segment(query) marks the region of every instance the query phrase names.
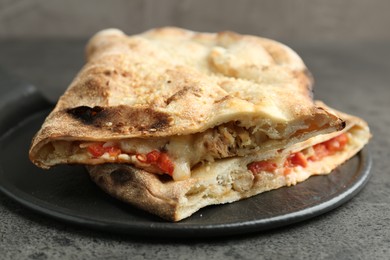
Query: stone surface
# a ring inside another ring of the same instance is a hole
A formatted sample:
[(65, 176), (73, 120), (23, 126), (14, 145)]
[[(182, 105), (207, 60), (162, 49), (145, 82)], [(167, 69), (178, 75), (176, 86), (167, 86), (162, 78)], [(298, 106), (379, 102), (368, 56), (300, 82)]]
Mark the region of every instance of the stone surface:
[[(333, 211), (305, 222), (274, 230), (247, 235), (214, 239), (184, 239), (176, 240), (148, 239), (124, 235), (111, 234), (77, 227), (46, 217), (25, 208), (0, 193), (0, 259), (388, 259), (390, 255), (390, 172), (389, 168), (390, 148), (390, 59), (389, 42), (380, 44), (331, 45), (327, 44), (297, 44), (293, 46), (302, 56), (316, 78), (315, 97), (339, 109), (362, 117), (368, 121), (374, 136), (368, 147), (373, 159), (372, 176), (367, 185), (355, 198)], [(82, 65), (85, 40), (15, 40), (0, 40), (0, 66), (20, 78), (33, 84), (53, 101), (62, 93)]]

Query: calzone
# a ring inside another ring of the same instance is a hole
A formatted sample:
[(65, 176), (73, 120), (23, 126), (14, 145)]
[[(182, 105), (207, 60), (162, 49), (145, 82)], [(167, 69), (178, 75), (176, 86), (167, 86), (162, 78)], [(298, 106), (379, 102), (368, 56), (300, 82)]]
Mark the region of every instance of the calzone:
[(93, 181), (112, 196), (171, 221), (178, 221), (209, 205), (227, 203), (250, 197), (265, 191), (295, 184), (317, 174), (326, 174), (358, 152), (369, 140), (370, 134), (367, 124), (361, 119), (329, 108), (324, 103), (313, 101), (312, 93), (313, 79), (301, 58), (290, 48), (273, 40), (230, 32), (212, 33), (200, 33), (172, 27), (149, 30), (141, 34), (129, 36), (116, 29), (103, 30), (91, 38), (86, 47), (86, 63), (68, 87), (33, 139), (29, 154), (32, 162), (45, 170), (59, 164), (85, 164)]

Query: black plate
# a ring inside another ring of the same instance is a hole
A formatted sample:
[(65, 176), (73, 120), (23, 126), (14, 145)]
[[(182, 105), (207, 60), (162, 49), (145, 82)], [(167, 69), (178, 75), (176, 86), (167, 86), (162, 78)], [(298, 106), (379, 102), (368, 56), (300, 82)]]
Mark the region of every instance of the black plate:
[[(8, 130), (1, 134), (0, 145), (0, 189), (3, 193), (31, 209), (63, 221), (84, 226), (108, 231), (150, 236), (189, 237), (232, 235), (259, 231), (278, 227), (308, 219), (334, 209), (350, 199), (359, 192), (368, 180), (370, 171), (371, 161), (365, 149), (328, 176), (317, 176), (295, 186), (283, 188), (265, 193), (245, 200), (230, 204), (207, 207), (199, 211), (189, 218), (177, 223), (168, 222), (116, 200), (105, 194), (90, 181), (86, 171), (82, 166), (58, 166), (48, 171), (37, 168), (28, 160), (28, 150), (32, 137), (40, 127), (49, 110), (41, 107), (49, 107), (34, 89), (28, 87), (18, 91), (23, 94), (17, 98), (3, 100), (0, 105), (13, 104), (15, 108), (7, 111), (7, 116), (0, 117), (0, 124), (5, 123)], [(21, 102), (29, 108), (26, 116), (26, 109), (20, 110), (15, 102)], [(13, 92), (14, 97), (18, 96)]]

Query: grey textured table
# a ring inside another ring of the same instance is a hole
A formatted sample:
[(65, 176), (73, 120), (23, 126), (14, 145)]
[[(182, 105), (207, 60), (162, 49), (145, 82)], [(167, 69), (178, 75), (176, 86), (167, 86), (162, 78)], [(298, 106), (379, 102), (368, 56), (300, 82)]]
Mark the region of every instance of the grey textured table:
[[(355, 198), (337, 209), (308, 221), (265, 232), (217, 239), (177, 240), (149, 239), (123, 235), (105, 233), (73, 226), (35, 213), (0, 194), (0, 259), (192, 259), (390, 259), (390, 172), (389, 168), (390, 148), (390, 54), (390, 43), (364, 44), (352, 46), (307, 46), (303, 44), (292, 44), (301, 55), (316, 78), (315, 97), (324, 101), (338, 109), (360, 116), (367, 120), (374, 136), (368, 147), (373, 159), (372, 176), (367, 185)], [(83, 40), (31, 40), (25, 41), (7, 40), (0, 42), (0, 66), (25, 81), (32, 83), (50, 99), (55, 100), (64, 90), (83, 63)]]

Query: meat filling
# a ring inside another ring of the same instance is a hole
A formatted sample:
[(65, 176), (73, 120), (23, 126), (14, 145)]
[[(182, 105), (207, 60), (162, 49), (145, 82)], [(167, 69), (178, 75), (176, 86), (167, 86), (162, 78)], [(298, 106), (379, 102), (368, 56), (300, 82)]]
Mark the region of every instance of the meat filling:
[(195, 147), (202, 145), (204, 146), (206, 156), (202, 159), (207, 161), (211, 157), (215, 159), (218, 159), (236, 156), (243, 156), (256, 151), (262, 143), (266, 141), (268, 138), (266, 134), (260, 131), (254, 132), (252, 128), (248, 129), (236, 125), (232, 124), (219, 126), (213, 129), (208, 130), (195, 140)]

